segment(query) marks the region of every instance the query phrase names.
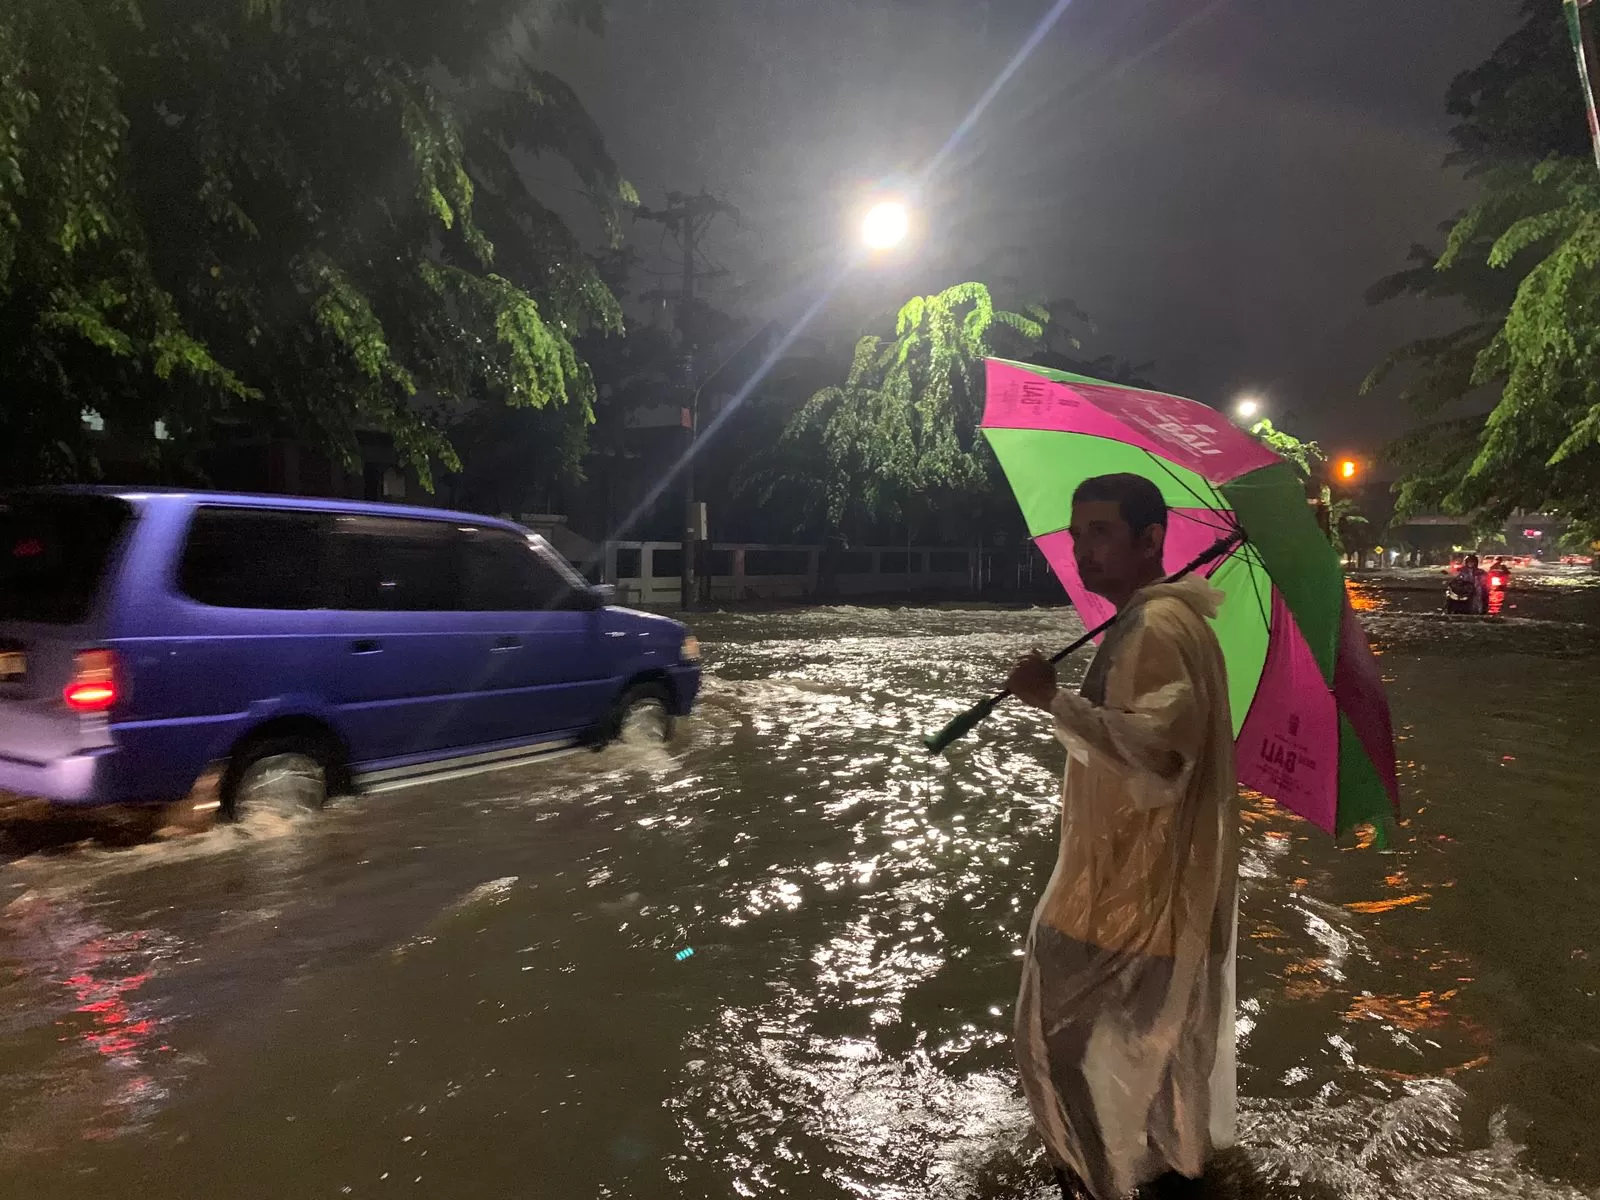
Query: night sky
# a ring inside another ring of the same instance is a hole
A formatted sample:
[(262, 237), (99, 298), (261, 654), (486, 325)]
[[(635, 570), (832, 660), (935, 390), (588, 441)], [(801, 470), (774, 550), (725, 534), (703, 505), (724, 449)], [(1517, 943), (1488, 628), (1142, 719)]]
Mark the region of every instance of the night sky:
[[(1470, 188), (1441, 162), (1448, 149), (1444, 92), (1454, 74), (1479, 62), (1516, 23), (1515, 0), (1076, 0), (975, 127), (953, 148), (927, 189), (922, 242), (898, 272), (852, 278), (831, 314), (838, 328), (913, 287), (1012, 274), (1028, 296), (1075, 298), (1097, 323), (1082, 352), (1156, 361), (1149, 374), (1162, 387), (1219, 405), (1252, 390), (1294, 429), (1340, 450), (1373, 450), (1408, 420), (1386, 397), (1358, 397), (1360, 379), (1391, 346), (1452, 319), (1446, 311), (1398, 304), (1370, 310), (1361, 293), (1468, 200)], [(878, 180), (919, 173), (1049, 8), (1048, 0), (614, 0), (605, 38), (564, 35), (552, 42), (553, 66), (578, 89), (647, 204), (704, 186), (741, 207), (744, 227), (725, 226), (709, 249), (729, 273), (722, 302), (770, 316), (829, 273), (853, 203)], [(635, 240), (654, 251), (660, 233), (645, 227)]]

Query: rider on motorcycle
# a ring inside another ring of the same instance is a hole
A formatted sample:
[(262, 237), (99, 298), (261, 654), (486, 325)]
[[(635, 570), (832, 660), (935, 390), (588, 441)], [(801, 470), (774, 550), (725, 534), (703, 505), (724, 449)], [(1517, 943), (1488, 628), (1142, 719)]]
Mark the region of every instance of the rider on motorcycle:
[(1477, 555), (1468, 555), (1446, 585), (1446, 612), (1479, 615), (1487, 613), (1489, 605), (1489, 576), (1480, 568), (1480, 561)]

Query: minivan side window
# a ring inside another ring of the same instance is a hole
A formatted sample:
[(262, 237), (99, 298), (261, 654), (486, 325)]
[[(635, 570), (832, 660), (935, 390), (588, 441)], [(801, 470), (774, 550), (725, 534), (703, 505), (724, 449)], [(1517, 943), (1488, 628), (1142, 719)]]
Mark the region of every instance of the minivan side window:
[(474, 611), (519, 611), (573, 609), (583, 606), (583, 598), (575, 586), (538, 552), (527, 539), (502, 530), (474, 530), (466, 534), (463, 569), (463, 608)]
[(459, 608), (460, 559), (457, 527), (446, 522), (397, 518), (336, 515), (333, 524), (333, 550), (330, 574), (330, 608), (366, 611), (451, 611)]
[(245, 609), (304, 610), (325, 607), (322, 565), (328, 518), (309, 511), (202, 506), (195, 512), (178, 570), (178, 588), (188, 597), (208, 606)]

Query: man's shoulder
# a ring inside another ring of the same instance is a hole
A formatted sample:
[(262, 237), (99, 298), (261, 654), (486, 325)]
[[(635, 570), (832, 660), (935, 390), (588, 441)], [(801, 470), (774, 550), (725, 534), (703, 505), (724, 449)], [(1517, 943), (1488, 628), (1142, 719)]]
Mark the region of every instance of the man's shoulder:
[(1197, 668), (1200, 663), (1223, 658), (1220, 642), (1210, 622), (1189, 603), (1179, 596), (1153, 596), (1143, 607), (1145, 611), (1141, 623), (1142, 640), (1148, 645), (1167, 647), (1166, 651)]
[(1144, 626), (1149, 630), (1170, 633), (1204, 633), (1212, 636), (1210, 623), (1191, 603), (1180, 597), (1172, 595), (1155, 595), (1142, 605)]

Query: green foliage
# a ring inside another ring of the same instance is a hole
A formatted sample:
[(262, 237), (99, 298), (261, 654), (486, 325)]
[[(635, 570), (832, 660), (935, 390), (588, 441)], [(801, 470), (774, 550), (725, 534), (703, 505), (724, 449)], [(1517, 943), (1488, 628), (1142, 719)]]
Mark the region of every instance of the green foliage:
[(1343, 555), (1371, 548), (1373, 541), (1370, 519), (1359, 509), (1358, 502), (1348, 497), (1333, 497), (1328, 488), (1323, 487), (1321, 501), (1328, 509), (1328, 537), (1335, 550)]
[[(1463, 119), (1454, 132), (1459, 161), (1479, 180), (1479, 194), (1469, 210), (1449, 225), (1441, 253), (1413, 247), (1413, 267), (1378, 284), (1368, 296), (1374, 303), (1407, 294), (1465, 305), (1472, 319), (1454, 332), (1405, 346), (1375, 371), (1366, 384), (1372, 388), (1398, 369), (1407, 371), (1403, 396), (1431, 424), (1391, 448), (1403, 471), (1397, 509), (1403, 515), (1433, 508), (1468, 516), (1482, 526), (1496, 525), (1516, 509), (1562, 511), (1589, 530), (1600, 530), (1600, 292), (1600, 182), (1588, 146), (1579, 91), (1558, 5), (1529, 4), (1525, 23), (1484, 64), (1459, 78), (1450, 91), (1450, 110)], [(1461, 416), (1450, 409), (1482, 399), (1493, 406), (1486, 415)]]
[(1316, 441), (1303, 440), (1275, 427), (1269, 419), (1262, 419), (1250, 428), (1250, 433), (1269, 449), (1295, 466), (1304, 481), (1310, 481), (1328, 457)]
[(27, 477), (81, 473), (85, 461), (80, 412), (91, 408), (153, 456), (152, 423), (161, 419), (183, 449), (203, 446), (220, 420), (322, 443), (335, 457), (354, 458), (357, 430), (386, 431), (426, 481), (433, 465), (458, 465), (444, 425), (490, 404), (561, 412), (549, 436), (564, 447), (591, 418), (595, 388), (572, 343), (586, 328), (619, 329), (620, 307), (560, 218), (531, 195), (518, 163), (527, 156), (553, 155), (571, 168), (614, 233), (620, 212), (637, 201), (571, 89), (539, 66), (541, 25), (558, 18), (598, 27), (598, 4), (584, 0), (466, 0), (449, 6), (409, 0), (379, 7), (315, 0), (10, 0), (0, 8), (0, 392), (0, 472)]
[(1003, 337), (1009, 346), (1042, 345), (1049, 315), (1040, 310), (1028, 315), (997, 308), (987, 286), (972, 281), (911, 299), (897, 314), (893, 337), (870, 334), (859, 339), (844, 383), (817, 391), (789, 423), (774, 463), (765, 464), (759, 478), (764, 499), (784, 494), (798, 524), (857, 533), (883, 525), (907, 526), (937, 515), (968, 517), (995, 491), (997, 465), (977, 431), (983, 404), (983, 361)]

